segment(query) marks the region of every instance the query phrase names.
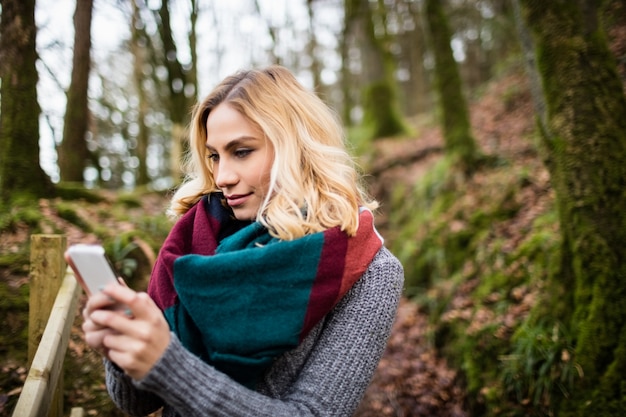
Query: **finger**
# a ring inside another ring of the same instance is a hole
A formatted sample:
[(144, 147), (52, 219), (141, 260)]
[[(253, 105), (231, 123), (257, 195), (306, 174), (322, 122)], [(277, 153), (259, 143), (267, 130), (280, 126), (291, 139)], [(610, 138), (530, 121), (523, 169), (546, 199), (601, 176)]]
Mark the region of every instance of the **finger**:
[(118, 302), (128, 307), (129, 311), (126, 311), (127, 315), (138, 318), (149, 318), (158, 313), (161, 314), (161, 312), (152, 299), (144, 292), (137, 292), (127, 287), (116, 285), (110, 285), (105, 288), (103, 292)]
[(141, 360), (138, 360), (136, 356), (132, 354), (127, 350), (120, 350), (110, 349), (105, 347), (108, 359), (115, 363), (118, 366), (128, 375), (132, 377), (133, 379), (138, 380), (142, 379), (149, 371), (152, 368)]
[(83, 321), (83, 322), (81, 326), (84, 333), (96, 331), (101, 330), (106, 328), (106, 327), (99, 325), (89, 318), (88, 318)]
[(154, 332), (143, 332), (143, 337), (133, 337), (126, 335), (106, 335), (103, 341), (103, 347), (108, 350), (109, 357), (128, 374), (135, 379), (141, 379), (150, 370), (163, 354), (169, 343), (169, 340), (163, 344), (164, 340), (169, 339), (169, 331), (166, 338), (161, 336), (155, 336)]
[(123, 333), (125, 334), (134, 332), (132, 322), (132, 318), (124, 314), (120, 314), (118, 311), (106, 310), (98, 310), (93, 312), (90, 316), (91, 321), (99, 328), (106, 328), (111, 329), (119, 333)]
[(91, 347), (99, 351), (101, 351), (104, 347), (103, 342), (105, 338), (109, 335), (114, 335), (115, 333), (110, 329), (105, 328), (100, 330), (85, 332), (84, 337), (85, 342)]
[(111, 308), (117, 302), (105, 293), (101, 291), (93, 294), (88, 298), (85, 308), (88, 314), (89, 313), (98, 309)]
[(109, 284), (103, 289), (102, 293), (112, 299), (117, 303), (128, 304), (132, 302), (136, 296), (137, 292), (125, 285)]

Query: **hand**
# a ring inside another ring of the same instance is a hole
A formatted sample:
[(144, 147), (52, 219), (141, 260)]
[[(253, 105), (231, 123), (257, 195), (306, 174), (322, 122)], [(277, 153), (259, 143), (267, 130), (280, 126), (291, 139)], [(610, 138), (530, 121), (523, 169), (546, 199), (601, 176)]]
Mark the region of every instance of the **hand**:
[[(96, 323), (90, 318), (94, 311), (104, 309), (118, 312), (118, 314), (123, 313), (127, 308), (119, 304), (101, 291), (90, 296), (87, 301), (82, 313), (84, 320), (82, 326), (86, 343), (101, 354), (108, 358), (108, 354), (107, 349), (103, 346), (102, 342), (105, 335), (114, 333), (115, 332), (111, 329)], [(119, 281), (124, 285), (124, 281)]]
[[(109, 285), (102, 291), (102, 295), (117, 303), (127, 306), (129, 315), (101, 308), (90, 311), (89, 318), (93, 325), (104, 331), (93, 336), (96, 345), (100, 342), (101, 347), (105, 350), (107, 357), (121, 368), (130, 376), (136, 380), (142, 379), (162, 356), (170, 342), (170, 329), (161, 311), (147, 293), (134, 291), (125, 286), (117, 285)], [(101, 339), (97, 340), (100, 335)]]

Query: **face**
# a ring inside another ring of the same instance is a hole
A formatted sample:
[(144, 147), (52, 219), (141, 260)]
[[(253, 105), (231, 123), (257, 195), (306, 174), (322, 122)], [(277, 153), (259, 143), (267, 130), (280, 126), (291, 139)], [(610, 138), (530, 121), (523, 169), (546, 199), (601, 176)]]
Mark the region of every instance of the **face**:
[(227, 103), (222, 103), (213, 109), (208, 116), (206, 125), (207, 131), (206, 147), (208, 151), (207, 156), (212, 167), (215, 182), (217, 186), (223, 193), (236, 218), (240, 220), (254, 220), (269, 188), (271, 166), (274, 159), (273, 147), (261, 130), (252, 124), (237, 111)]

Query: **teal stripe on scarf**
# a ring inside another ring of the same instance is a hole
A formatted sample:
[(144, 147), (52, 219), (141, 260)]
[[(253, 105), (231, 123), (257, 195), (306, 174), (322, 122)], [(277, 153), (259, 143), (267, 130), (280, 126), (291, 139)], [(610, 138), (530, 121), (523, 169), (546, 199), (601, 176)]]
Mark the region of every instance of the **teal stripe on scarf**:
[(317, 233), (292, 241), (281, 241), (271, 237), (259, 223), (253, 223), (223, 240), (213, 256), (189, 255), (182, 256), (174, 262), (174, 283), (180, 302), (165, 311), (166, 318), (185, 346), (195, 354), (240, 382), (250, 386), (259, 375), (276, 357), (298, 345), (312, 288), (317, 272), (324, 243), (324, 233)]

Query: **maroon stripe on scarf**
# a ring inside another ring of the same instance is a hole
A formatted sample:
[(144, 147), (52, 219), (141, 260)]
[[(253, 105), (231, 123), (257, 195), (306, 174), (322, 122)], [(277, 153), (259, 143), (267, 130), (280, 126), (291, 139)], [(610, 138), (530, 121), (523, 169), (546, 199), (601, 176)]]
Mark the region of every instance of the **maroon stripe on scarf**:
[(375, 229), (373, 214), (368, 210), (363, 209), (359, 215), (359, 226), (355, 236), (349, 237), (337, 227), (324, 231), (324, 242), (317, 272), (309, 300), (302, 330), (300, 334), (300, 342), (304, 339), (312, 328), (333, 308), (362, 276), (366, 271), (370, 263), (382, 246), (383, 242), (381, 237)]
[(344, 273), (344, 268), (348, 243), (348, 236), (337, 227), (324, 231), (324, 242), (321, 253), (317, 272), (311, 292), (302, 330), (300, 336), (300, 342), (309, 332), (322, 318), (327, 313), (332, 309), (342, 287), (342, 277)]
[(177, 300), (177, 294), (174, 287), (173, 266), (174, 262), (178, 257), (191, 253), (206, 255), (210, 255), (214, 253), (217, 246), (214, 230), (219, 230), (219, 220), (206, 215), (205, 202), (203, 200), (195, 205), (177, 221), (161, 248), (159, 255), (153, 268), (148, 287), (148, 293), (162, 311), (175, 304)]

